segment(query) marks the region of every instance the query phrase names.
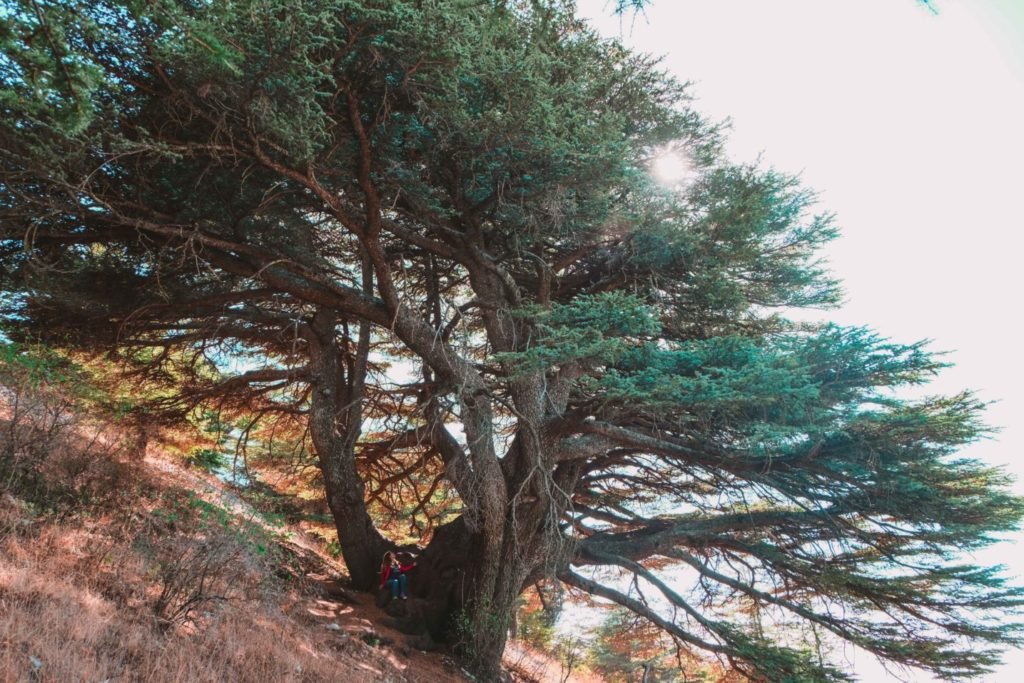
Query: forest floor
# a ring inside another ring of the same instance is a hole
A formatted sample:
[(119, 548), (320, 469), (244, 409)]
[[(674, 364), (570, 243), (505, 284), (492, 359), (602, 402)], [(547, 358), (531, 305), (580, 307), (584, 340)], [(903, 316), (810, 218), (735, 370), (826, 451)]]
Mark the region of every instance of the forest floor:
[[(323, 541), (297, 526), (265, 521), (236, 491), (208, 473), (181, 465), (180, 460), (151, 445), (140, 460), (112, 456), (75, 464), (73, 457), (49, 459), (43, 469), (82, 467), (75, 500), (47, 500), (45, 491), (22, 497), (16, 482), (0, 482), (0, 681), (178, 682), (211, 681), (384, 681), (422, 683), (470, 680), (447, 651), (420, 652), (407, 636), (388, 626), (388, 616), (374, 604), (374, 596), (345, 589), (345, 569), (325, 551)], [(515, 681), (590, 683), (597, 678), (565, 675), (560, 664), (543, 652), (513, 640), (505, 656), (510, 675)]]

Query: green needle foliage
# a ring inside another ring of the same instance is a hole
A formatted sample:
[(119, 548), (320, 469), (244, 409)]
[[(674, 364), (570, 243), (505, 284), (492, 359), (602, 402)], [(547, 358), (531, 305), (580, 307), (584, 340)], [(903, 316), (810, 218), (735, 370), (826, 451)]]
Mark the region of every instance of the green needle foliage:
[[(424, 602), (422, 627), (459, 642), (484, 680), (495, 678), (517, 596), (535, 582), (557, 580), (626, 608), (666, 632), (689, 661), (707, 656), (756, 681), (851, 680), (827, 655), (829, 643), (849, 642), (890, 662), (953, 679), (985, 675), (1005, 647), (1019, 644), (1022, 590), (969, 556), (1019, 526), (1024, 507), (1005, 473), (956, 453), (986, 434), (980, 402), (969, 393), (906, 400), (906, 387), (924, 384), (945, 366), (925, 345), (892, 343), (863, 328), (793, 323), (787, 309), (836, 305), (840, 290), (816, 255), (837, 229), (795, 179), (770, 169), (732, 164), (721, 155), (719, 130), (690, 109), (688, 91), (647, 58), (601, 38), (575, 17), (571, 0), (6, 0), (0, 7), (0, 299), (11, 337), (116, 353), (133, 373), (179, 387), (147, 401), (146, 416), (183, 416), (206, 404), (244, 413), (248, 431), (260, 420), (282, 420), (309, 436), (354, 585), (372, 589), (381, 552), (394, 547), (367, 511), (385, 509), (424, 534), (413, 594)], [(692, 180), (667, 189), (650, 180), (649, 165), (669, 147), (692, 165)]]

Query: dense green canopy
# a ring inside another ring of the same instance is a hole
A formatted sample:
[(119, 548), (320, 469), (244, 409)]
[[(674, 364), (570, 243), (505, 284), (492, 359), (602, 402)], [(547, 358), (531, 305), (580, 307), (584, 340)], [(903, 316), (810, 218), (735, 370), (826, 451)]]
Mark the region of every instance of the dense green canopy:
[[(720, 131), (691, 110), (686, 89), (659, 70), (657, 61), (599, 37), (574, 16), (570, 0), (7, 0), (0, 11), (0, 282), (10, 334), (118, 351), (136, 365), (156, 374), (184, 353), (220, 370), (198, 372), (157, 408), (182, 412), (212, 397), (306, 421), (354, 584), (372, 587), (380, 551), (393, 546), (376, 528), (365, 503), (392, 490), (414, 491), (409, 515), (431, 517), (429, 502), (441, 495), (458, 516), (433, 516), (421, 565), (436, 579), (419, 590), (424, 627), (455, 640), (484, 676), (495, 676), (516, 595), (537, 582), (558, 581), (627, 607), (667, 631), (682, 649), (714, 655), (754, 680), (849, 680), (813, 646), (841, 638), (886, 659), (952, 678), (982, 674), (997, 661), (997, 647), (1018, 643), (1021, 591), (965, 557), (1019, 524), (1024, 507), (1002, 472), (955, 453), (985, 433), (979, 402), (969, 394), (908, 400), (900, 389), (928, 381), (944, 364), (921, 344), (894, 344), (864, 329), (790, 322), (787, 309), (834, 305), (840, 294), (815, 255), (837, 233), (829, 216), (813, 214), (813, 195), (778, 171), (730, 163), (720, 152)], [(664, 188), (649, 178), (652, 159), (669, 152), (683, 155), (694, 171), (687, 182)]]

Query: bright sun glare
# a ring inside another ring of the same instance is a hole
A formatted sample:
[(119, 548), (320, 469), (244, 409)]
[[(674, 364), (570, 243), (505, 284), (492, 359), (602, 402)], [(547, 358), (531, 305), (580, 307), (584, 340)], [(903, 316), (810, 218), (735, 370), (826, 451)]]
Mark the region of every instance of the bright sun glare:
[(668, 150), (655, 157), (651, 166), (652, 174), (658, 182), (667, 185), (676, 185), (687, 179), (692, 172), (691, 164), (685, 156), (676, 151)]

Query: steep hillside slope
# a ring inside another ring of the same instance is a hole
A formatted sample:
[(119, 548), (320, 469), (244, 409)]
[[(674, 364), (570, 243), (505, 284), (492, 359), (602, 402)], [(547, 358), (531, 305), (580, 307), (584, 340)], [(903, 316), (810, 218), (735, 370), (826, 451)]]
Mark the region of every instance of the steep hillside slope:
[[(152, 444), (142, 453), (132, 453), (114, 429), (63, 419), (50, 438), (12, 423), (11, 405), (0, 406), (0, 429), (7, 477), (0, 485), (0, 681), (144, 681), (148, 683), (195, 681), (378, 681), (437, 683), (468, 680), (445, 651), (422, 652), (418, 640), (391, 628), (389, 616), (375, 605), (373, 596), (347, 591), (345, 570), (324, 551), (323, 541), (294, 526), (266, 520), (230, 487), (208, 473), (182, 465), (180, 460)], [(565, 681), (561, 667), (543, 653), (516, 646), (506, 658), (510, 676), (519, 681)]]
[[(350, 594), (342, 588), (343, 572), (298, 530), (269, 524), (213, 477), (181, 467), (151, 446), (142, 461), (129, 461), (108, 435), (78, 433), (79, 447), (58, 452), (52, 446), (40, 468), (46, 476), (68, 475), (76, 458), (88, 457), (89, 481), (78, 472), (78, 498), (66, 498), (66, 487), (49, 486), (22, 498), (24, 477), (7, 476), (0, 503), (0, 678), (5, 681), (134, 680), (157, 681), (462, 681), (451, 658), (418, 652), (405, 643), (405, 637), (376, 621), (386, 616), (373, 605), (371, 596)], [(7, 459), (28, 457), (25, 450), (12, 447), (18, 436), (9, 431), (4, 442)]]

